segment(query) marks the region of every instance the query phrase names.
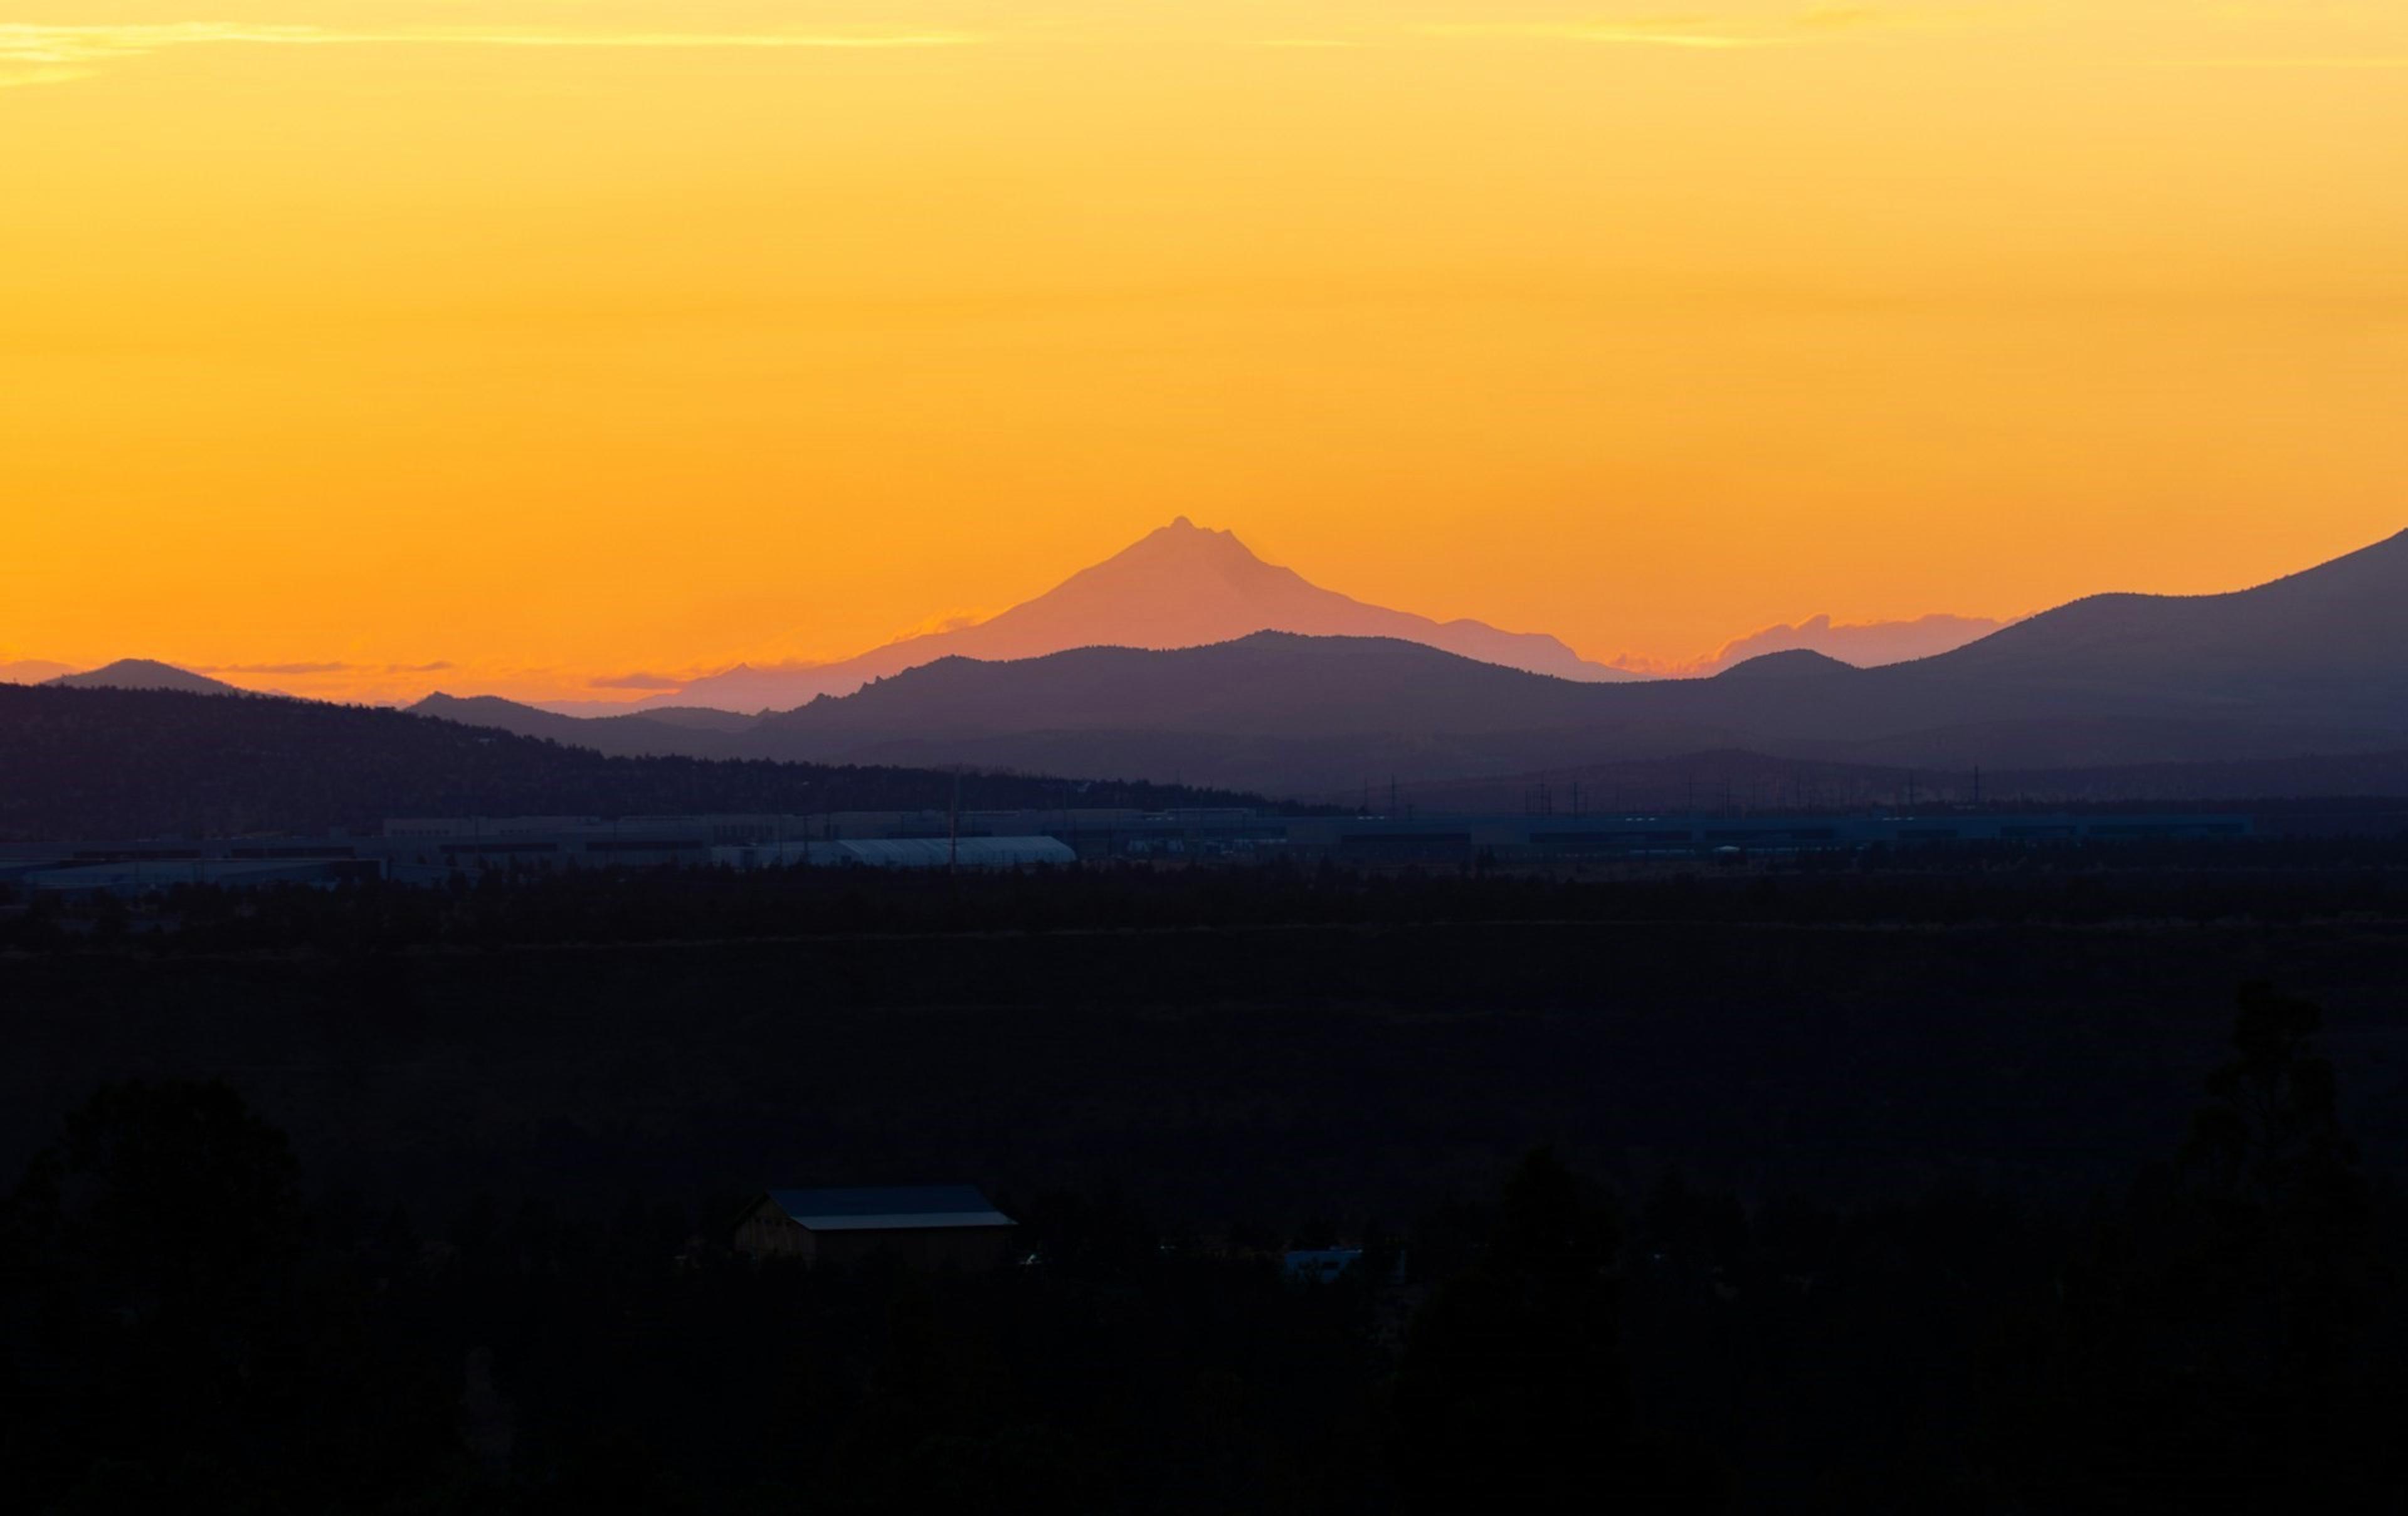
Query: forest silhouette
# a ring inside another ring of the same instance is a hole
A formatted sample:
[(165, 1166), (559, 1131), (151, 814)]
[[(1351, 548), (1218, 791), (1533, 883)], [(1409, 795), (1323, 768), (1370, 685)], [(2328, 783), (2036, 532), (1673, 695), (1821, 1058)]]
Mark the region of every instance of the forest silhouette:
[[(2380, 840), (2309, 839), (1865, 859), (1846, 868), (1590, 880), (1115, 868), (919, 880), (820, 868), (741, 877), (619, 870), (422, 890), (184, 892), (150, 906), (50, 907), (10, 917), (0, 976), (32, 1081), (0, 1127), (0, 1159), (23, 1174), (5, 1209), (6, 1479), (36, 1509), (112, 1509), (170, 1502), (272, 1510), (710, 1509), (1266, 1510), (2190, 1510), (2214, 1498), (2339, 1511), (2397, 1501), (2407, 1102), (2392, 1064), (2401, 869)], [(1020, 1222), (1013, 1265), (994, 1274), (785, 1268), (734, 1256), (728, 1230), (757, 1185), (972, 1179)], [(1335, 1284), (1290, 1282), (1283, 1249), (1361, 1246)]]

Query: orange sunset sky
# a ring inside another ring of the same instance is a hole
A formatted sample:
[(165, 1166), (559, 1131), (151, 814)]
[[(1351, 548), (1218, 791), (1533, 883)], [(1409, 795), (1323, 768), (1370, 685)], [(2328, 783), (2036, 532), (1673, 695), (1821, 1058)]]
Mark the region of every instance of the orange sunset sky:
[(997, 611), (1183, 512), (1362, 599), (1558, 635), (1590, 656), (1687, 657), (1775, 620), (2021, 614), (2098, 589), (2232, 589), (2408, 526), (2408, 4), (2300, 0), (1831, 5), (1528, 0), (0, 0), (0, 660), (159, 657), (193, 665), (341, 665), (244, 682), (366, 699), (475, 690), (572, 697), (615, 677), (851, 653), (945, 617)]

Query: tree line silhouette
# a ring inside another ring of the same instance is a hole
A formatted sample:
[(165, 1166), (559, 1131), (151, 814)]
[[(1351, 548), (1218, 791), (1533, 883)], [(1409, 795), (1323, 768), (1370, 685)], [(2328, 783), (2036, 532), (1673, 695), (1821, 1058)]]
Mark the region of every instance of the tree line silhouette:
[(2039, 1213), (1974, 1191), (1874, 1208), (1752, 1207), (1670, 1171), (1641, 1194), (1620, 1195), (1538, 1149), (1484, 1201), (1432, 1206), (1331, 1286), (1283, 1280), (1272, 1239), (1182, 1236), (1113, 1196), (1056, 1191), (1018, 1199), (1025, 1261), (994, 1274), (918, 1276), (887, 1265), (812, 1272), (735, 1258), (678, 1209), (632, 1206), (612, 1216), (531, 1199), (509, 1212), (480, 1197), (437, 1222), (304, 1186), (292, 1147), (222, 1083), (115, 1083), (74, 1111), (0, 1209), (0, 1323), (8, 1409), (0, 1473), (24, 1509), (484, 1510), (2368, 1510), (2395, 1508), (2408, 1487), (2396, 1425), (2403, 1402), (2403, 1196), (2366, 1173), (2340, 1120), (2314, 1005), (2256, 982), (2240, 991), (2228, 1053), (2160, 1160), (2086, 1212)]
[(1522, 869), (1487, 864), (1386, 868), (1285, 857), (1238, 867), (1194, 867), (1114, 861), (991, 872), (879, 871), (851, 866), (799, 866), (752, 871), (694, 867), (494, 870), (429, 888), (362, 880), (333, 889), (294, 886), (248, 891), (173, 883), (146, 901), (66, 901), (1, 885), (0, 949), (200, 954), (308, 947), (333, 953), (538, 942), (692, 941), (883, 933), (1131, 930), (1469, 922), (1725, 922), (1966, 923), (2258, 921), (2274, 924), (2398, 916), (2408, 909), (2408, 837), (2343, 837), (2118, 840), (2048, 848), (1976, 844), (1765, 857), (1743, 865), (1600, 864)]

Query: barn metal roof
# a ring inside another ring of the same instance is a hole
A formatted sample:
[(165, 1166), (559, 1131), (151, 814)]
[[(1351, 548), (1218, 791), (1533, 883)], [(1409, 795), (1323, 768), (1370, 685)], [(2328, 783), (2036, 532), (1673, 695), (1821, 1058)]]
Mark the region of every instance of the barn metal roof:
[(798, 1224), (814, 1231), (884, 1230), (995, 1227), (1017, 1224), (995, 1208), (976, 1187), (965, 1185), (939, 1186), (787, 1190), (768, 1191), (768, 1199)]

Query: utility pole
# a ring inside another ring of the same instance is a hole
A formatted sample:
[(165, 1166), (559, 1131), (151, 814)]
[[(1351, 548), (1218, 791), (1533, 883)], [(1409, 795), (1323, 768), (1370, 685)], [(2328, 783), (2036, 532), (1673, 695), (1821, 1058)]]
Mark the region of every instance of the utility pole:
[(961, 770), (957, 764), (953, 769), (949, 818), (949, 839), (948, 872), (950, 877), (957, 872), (958, 848), (958, 822)]

